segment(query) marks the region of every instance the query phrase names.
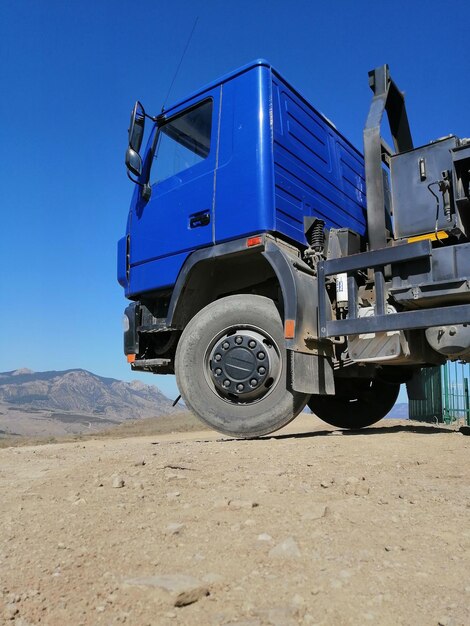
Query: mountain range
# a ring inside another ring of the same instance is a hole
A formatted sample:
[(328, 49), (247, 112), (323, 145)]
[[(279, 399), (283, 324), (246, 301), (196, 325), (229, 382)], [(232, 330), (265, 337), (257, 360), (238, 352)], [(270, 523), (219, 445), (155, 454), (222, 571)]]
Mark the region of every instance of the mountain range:
[(171, 402), (156, 386), (144, 384), (138, 381), (128, 382), (103, 377), (81, 369), (74, 369), (63, 371), (34, 372), (28, 369), (19, 369), (12, 371), (0, 373), (0, 435), (13, 434), (35, 436), (43, 434), (55, 435), (95, 431), (127, 420), (176, 413), (179, 409), (174, 409)]
[[(130, 420), (154, 417), (169, 418), (170, 426), (175, 416), (181, 412), (182, 407), (173, 408), (172, 403), (156, 386), (144, 384), (139, 381), (126, 382), (111, 378), (102, 377), (82, 369), (72, 369), (64, 371), (34, 372), (28, 369), (19, 369), (0, 373), (0, 437), (17, 436), (44, 437), (96, 432)], [(406, 419), (408, 415), (408, 404), (398, 402), (386, 417), (391, 418)]]
[(391, 419), (409, 419), (409, 406), (407, 402), (402, 403), (396, 403), (389, 413), (384, 417)]

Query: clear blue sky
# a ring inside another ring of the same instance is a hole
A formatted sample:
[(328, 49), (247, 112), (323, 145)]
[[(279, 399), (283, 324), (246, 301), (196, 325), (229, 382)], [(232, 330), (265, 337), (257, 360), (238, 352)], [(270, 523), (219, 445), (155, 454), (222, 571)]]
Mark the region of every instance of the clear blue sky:
[(388, 62), (397, 84), (407, 92), (408, 112), (416, 145), (451, 132), (461, 136), (470, 136), (468, 67), (470, 59), (470, 4), (465, 0), (443, 1), (363, 0), (311, 1), (245, 0), (230, 1), (200, 0), (163, 2), (111, 0), (70, 2), (59, 0), (3, 0), (0, 5), (1, 100), (0, 105), (0, 134), (3, 156), (0, 171), (1, 241), (0, 290), (0, 371), (26, 366), (36, 370), (82, 367), (106, 376), (156, 383), (171, 396), (177, 394), (173, 378), (131, 373), (123, 356), (121, 322), (125, 301), (116, 279), (116, 241), (123, 235), (132, 188), (123, 165), (129, 112), (138, 97), (150, 113), (159, 112), (194, 21), (199, 16), (197, 27), (168, 104), (238, 66), (258, 57), (265, 57), (356, 145), (362, 146), (362, 129), (370, 100), (366, 71), (380, 64)]

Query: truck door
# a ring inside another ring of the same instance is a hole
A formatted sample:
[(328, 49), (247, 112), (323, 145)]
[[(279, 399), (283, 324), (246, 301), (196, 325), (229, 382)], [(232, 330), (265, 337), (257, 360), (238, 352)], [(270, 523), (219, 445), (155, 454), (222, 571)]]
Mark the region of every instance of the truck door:
[(149, 183), (151, 187), (151, 197), (146, 203), (141, 197), (132, 209), (130, 254), (131, 274), (131, 291), (156, 289), (173, 284), (187, 254), (193, 250), (213, 243), (215, 169), (218, 139), (219, 87), (206, 93), (198, 99), (171, 113), (166, 121), (159, 126), (150, 146), (152, 162), (150, 166)]

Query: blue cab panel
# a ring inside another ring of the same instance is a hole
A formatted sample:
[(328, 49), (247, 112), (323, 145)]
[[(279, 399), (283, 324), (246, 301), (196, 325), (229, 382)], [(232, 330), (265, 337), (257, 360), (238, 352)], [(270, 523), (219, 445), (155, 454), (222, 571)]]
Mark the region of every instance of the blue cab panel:
[(327, 227), (350, 228), (362, 236), (366, 232), (364, 158), (343, 136), (265, 61), (260, 59), (214, 82), (167, 110), (152, 130), (143, 159), (142, 183), (149, 182), (153, 192), (146, 202), (137, 186), (132, 199), (126, 234), (130, 242), (128, 248), (125, 239), (118, 245), (118, 275), (128, 297), (135, 298), (150, 292), (172, 288), (185, 260), (194, 250), (256, 233), (269, 232), (301, 247), (306, 245), (303, 226), (303, 216), (317, 216), (325, 221)]

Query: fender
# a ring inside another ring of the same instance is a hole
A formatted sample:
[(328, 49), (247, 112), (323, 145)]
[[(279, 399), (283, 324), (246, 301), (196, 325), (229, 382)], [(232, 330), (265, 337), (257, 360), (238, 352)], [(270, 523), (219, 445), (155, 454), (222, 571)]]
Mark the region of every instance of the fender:
[(293, 251), (272, 239), (267, 239), (263, 256), (268, 260), (277, 276), (283, 294), (284, 308), (284, 330), (286, 345), (290, 359), (291, 384), (293, 389), (301, 392), (325, 395), (335, 394), (332, 358), (332, 344), (319, 340), (318, 327), (318, 281), (312, 269)]
[[(195, 251), (186, 259), (174, 287), (165, 324), (167, 328), (183, 328), (189, 305), (197, 308), (197, 300), (204, 297), (197, 285), (191, 286), (191, 273), (202, 263), (209, 268), (211, 264), (243, 254), (261, 254), (271, 267), (278, 280), (283, 297), (285, 346), (288, 350), (292, 388), (305, 393), (334, 394), (331, 342), (319, 340), (317, 321), (318, 317), (318, 282), (311, 268), (302, 261), (296, 250), (266, 234), (256, 236), (259, 242), (252, 246), (248, 245), (256, 237), (239, 239)], [(205, 273), (206, 281), (210, 279), (210, 274)]]

